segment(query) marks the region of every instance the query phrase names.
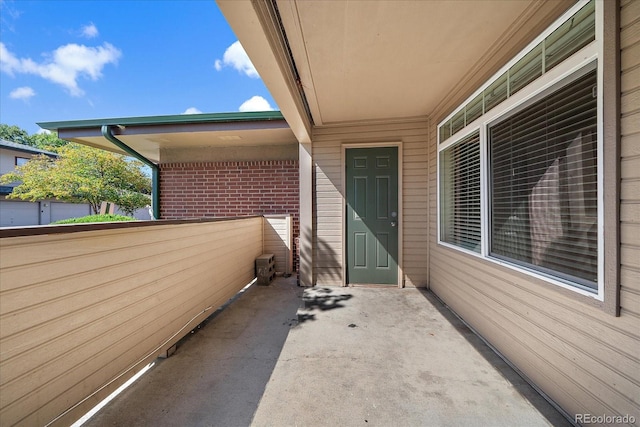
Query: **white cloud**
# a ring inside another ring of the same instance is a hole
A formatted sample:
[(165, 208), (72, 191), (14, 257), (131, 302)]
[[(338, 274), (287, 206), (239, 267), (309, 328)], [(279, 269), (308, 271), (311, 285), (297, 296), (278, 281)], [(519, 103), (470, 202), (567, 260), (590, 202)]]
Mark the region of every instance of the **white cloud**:
[(0, 71), (4, 71), (8, 74), (13, 75), (14, 71), (15, 70), (20, 67), (20, 61), (10, 52), (5, 47), (4, 43), (0, 42)]
[(94, 38), (98, 36), (99, 32), (96, 26), (93, 23), (89, 23), (91, 24), (86, 25), (81, 28), (81, 35), (87, 38)]
[(18, 58), (6, 48), (4, 44), (0, 42), (0, 70), (10, 75), (18, 73), (33, 74), (60, 85), (67, 89), (72, 96), (81, 96), (85, 93), (78, 85), (77, 79), (81, 76), (95, 81), (102, 77), (102, 70), (106, 65), (111, 63), (116, 64), (121, 56), (121, 51), (109, 43), (105, 43), (101, 46), (91, 47), (75, 44), (69, 44), (61, 46), (46, 56), (45, 62), (37, 63), (29, 58)]
[(13, 99), (18, 99), (27, 100), (32, 97), (36, 94), (34, 90), (30, 87), (26, 86), (22, 87), (17, 88), (10, 92), (9, 96)]
[(266, 111), (273, 111), (274, 109), (269, 103), (266, 99), (260, 96), (254, 96), (243, 103), (239, 108), (239, 112)]
[(51, 134), (52, 132), (47, 129), (40, 128), (36, 133), (37, 134)]
[(252, 78), (261, 78), (252, 63), (239, 41), (236, 41), (225, 50), (222, 60), (217, 59), (214, 64), (215, 69), (219, 71), (224, 67), (229, 66), (234, 68), (240, 72)]
[(186, 109), (182, 114), (200, 114), (203, 112), (198, 109), (199, 108), (194, 107), (190, 107)]

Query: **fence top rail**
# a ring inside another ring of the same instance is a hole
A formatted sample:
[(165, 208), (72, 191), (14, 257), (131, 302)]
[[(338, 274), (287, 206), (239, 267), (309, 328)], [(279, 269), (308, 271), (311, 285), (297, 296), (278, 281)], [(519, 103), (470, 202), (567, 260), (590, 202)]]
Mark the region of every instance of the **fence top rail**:
[(260, 215), (253, 215), (249, 216), (223, 217), (209, 218), (197, 218), (162, 220), (146, 221), (107, 222), (101, 223), (69, 224), (51, 225), (12, 227), (0, 228), (0, 239), (4, 238), (28, 236), (56, 234), (63, 234), (92, 231), (133, 228), (201, 223), (205, 223), (258, 218), (263, 217)]

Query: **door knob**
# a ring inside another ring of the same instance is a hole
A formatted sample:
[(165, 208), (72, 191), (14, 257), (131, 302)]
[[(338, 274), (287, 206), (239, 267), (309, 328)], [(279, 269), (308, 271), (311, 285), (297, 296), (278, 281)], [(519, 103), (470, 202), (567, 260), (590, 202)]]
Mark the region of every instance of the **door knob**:
[(397, 223), (396, 221), (392, 221), (391, 224), (392, 227), (396, 227)]

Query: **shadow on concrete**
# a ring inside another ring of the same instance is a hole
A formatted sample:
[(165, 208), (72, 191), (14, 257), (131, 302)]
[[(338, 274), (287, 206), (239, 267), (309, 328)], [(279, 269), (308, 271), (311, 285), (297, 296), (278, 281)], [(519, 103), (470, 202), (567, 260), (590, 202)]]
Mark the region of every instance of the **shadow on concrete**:
[(459, 333), (486, 361), (492, 365), (501, 376), (513, 386), (516, 391), (534, 407), (552, 426), (571, 426), (572, 424), (537, 391), (500, 356), (477, 334), (465, 324), (463, 320), (448, 306), (436, 295), (430, 290), (422, 288), (417, 288), (425, 298)]
[(302, 297), (303, 306), (298, 312), (298, 324), (302, 324), (308, 321), (316, 321), (316, 316), (315, 311), (325, 312), (346, 306), (342, 303), (351, 299), (353, 295), (345, 292), (344, 288), (315, 287), (306, 289)]
[(241, 295), (236, 296), (233, 304), (228, 303), (223, 310), (218, 310), (190, 334), (180, 342), (174, 355), (167, 359), (158, 359), (154, 368), (116, 398), (87, 422), (87, 426), (246, 426), (250, 424), (288, 336), (290, 329), (297, 324), (297, 311), (300, 307), (303, 289), (296, 286), (296, 277), (278, 278), (268, 286), (252, 286)]
[(312, 292), (307, 292), (303, 297), (304, 307), (311, 310), (317, 309), (323, 311), (332, 310), (338, 308), (344, 307), (343, 301), (347, 301), (352, 298), (351, 294), (338, 293), (334, 288), (334, 290), (327, 288), (314, 288)]

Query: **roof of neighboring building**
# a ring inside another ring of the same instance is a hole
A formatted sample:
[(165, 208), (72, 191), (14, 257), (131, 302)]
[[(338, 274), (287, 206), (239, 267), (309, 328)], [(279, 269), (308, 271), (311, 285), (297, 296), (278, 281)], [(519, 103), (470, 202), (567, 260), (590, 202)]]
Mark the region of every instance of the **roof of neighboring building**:
[(6, 195), (11, 194), (14, 188), (13, 186), (0, 186), (0, 195)]
[(6, 140), (0, 139), (0, 148), (4, 148), (22, 152), (32, 154), (44, 154), (51, 157), (58, 157), (58, 154), (54, 153), (50, 151), (39, 149), (35, 147)]
[(38, 122), (39, 127), (53, 131), (57, 131), (60, 138), (98, 148), (125, 153), (106, 139), (101, 132), (102, 126), (110, 126), (116, 137), (125, 144), (151, 161), (158, 162), (161, 149), (181, 149), (215, 147), (248, 147), (264, 145), (276, 145), (297, 144), (297, 140), (280, 111), (263, 111), (257, 112), (214, 113), (96, 119), (50, 122)]
[(138, 126), (163, 125), (203, 123), (253, 122), (256, 121), (264, 121), (283, 120), (284, 118), (280, 111), (261, 111), (259, 112), (242, 112), (187, 114), (131, 117), (111, 118), (79, 120), (46, 122), (42, 122), (36, 123), (41, 127), (52, 131), (62, 129), (85, 128), (106, 125)]

